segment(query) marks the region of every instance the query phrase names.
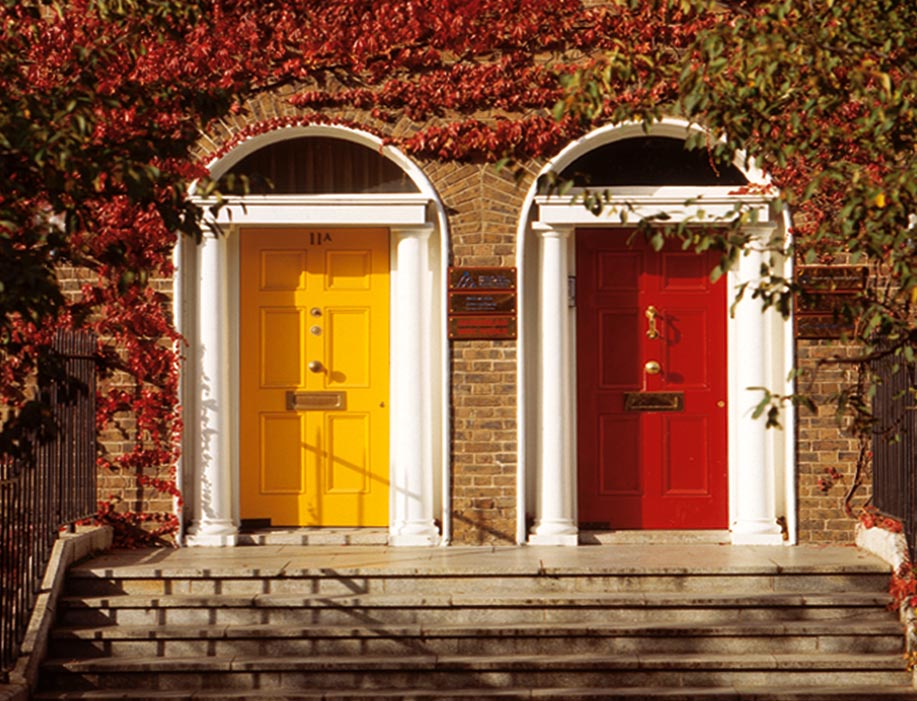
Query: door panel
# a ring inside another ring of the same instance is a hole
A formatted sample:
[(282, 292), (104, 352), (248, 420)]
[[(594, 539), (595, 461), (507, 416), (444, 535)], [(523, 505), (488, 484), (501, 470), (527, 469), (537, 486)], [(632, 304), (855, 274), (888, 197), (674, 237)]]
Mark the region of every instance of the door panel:
[(304, 490), (302, 463), (302, 456), (300, 447), (303, 442), (303, 427), (301, 417), (295, 414), (261, 414), (260, 419), (260, 444), (261, 448), (260, 471), (260, 491), (266, 495), (297, 495)]
[(599, 311), (599, 334), (590, 338), (598, 340), (600, 372), (598, 376), (602, 387), (606, 389), (635, 389), (639, 380), (637, 371), (639, 356), (639, 348), (631, 344), (622, 344), (618, 341), (622, 335), (632, 336), (638, 332), (638, 320), (636, 312), (617, 310)]
[(663, 424), (663, 438), (666, 451), (663, 462), (663, 494), (667, 496), (687, 495), (706, 496), (710, 490), (708, 464), (710, 460), (708, 437), (709, 423), (706, 416), (686, 416), (677, 415), (660, 417)]
[(642, 493), (639, 473), (635, 470), (620, 470), (618, 464), (638, 464), (640, 457), (639, 424), (637, 417), (608, 412), (599, 417), (599, 454), (614, 454), (618, 457), (615, 462), (609, 461), (601, 465), (600, 484), (600, 493), (619, 496), (627, 495), (638, 496)]
[[(261, 387), (266, 388), (279, 388), (302, 385), (303, 366), (299, 361), (302, 356), (302, 315), (297, 309), (275, 308), (260, 308), (260, 341), (258, 366), (261, 372)], [(276, 348), (283, 348), (286, 352), (278, 353)]]
[(370, 442), (369, 417), (365, 414), (348, 413), (340, 415), (329, 414), (327, 418), (327, 430), (328, 450), (325, 457), (324, 471), (327, 476), (328, 492), (338, 494), (364, 494), (370, 487), (372, 477), (369, 467)]
[(389, 243), (387, 230), (318, 231), (305, 229), (245, 229), (240, 232), (240, 397), (241, 515), (243, 519), (270, 519), (273, 525), (352, 526), (385, 526), (388, 522)]
[(369, 308), (328, 308), (327, 317), (326, 355), (333, 370), (328, 377), (328, 385), (343, 388), (364, 388), (369, 386), (371, 375), (371, 359), (363, 350), (369, 347), (371, 321)]
[[(723, 528), (727, 527), (726, 400), (726, 282), (710, 283), (709, 274), (716, 262), (714, 253), (700, 255), (672, 246), (655, 253), (642, 236), (616, 230), (579, 230), (576, 234), (577, 298), (577, 356), (579, 515), (583, 524), (607, 524), (613, 528)], [(676, 411), (635, 410), (625, 404), (628, 393), (642, 399), (655, 392), (679, 393), (683, 405)], [(660, 373), (651, 375), (644, 367), (649, 360), (660, 364)], [(651, 325), (658, 333), (650, 338)]]

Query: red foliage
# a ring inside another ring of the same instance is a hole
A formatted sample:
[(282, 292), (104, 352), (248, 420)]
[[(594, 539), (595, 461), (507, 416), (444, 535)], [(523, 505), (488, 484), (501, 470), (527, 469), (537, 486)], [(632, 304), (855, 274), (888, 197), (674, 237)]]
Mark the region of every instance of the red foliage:
[[(0, 201), (21, 222), (32, 222), (36, 212), (62, 214), (65, 237), (47, 253), (50, 259), (94, 274), (64, 306), (41, 319), (12, 315), (11, 338), (0, 371), (0, 400), (14, 406), (23, 399), (24, 379), (35, 369), (35, 349), (46, 345), (54, 325), (91, 325), (101, 337), (99, 353), (111, 377), (98, 397), (98, 429), (105, 432), (132, 418), (121, 453), (100, 459), (101, 468), (135, 476), (141, 488), (181, 500), (173, 476), (180, 445), (179, 338), (171, 320), (169, 296), (162, 286), (172, 273), (172, 252), (180, 234), (200, 232), (187, 198), (188, 184), (207, 173), (192, 157), (199, 139), (223, 116), (243, 111), (246, 100), (259, 91), (284, 89), (301, 115), (260, 121), (236, 132), (216, 156), (258, 133), (299, 124), (339, 124), (371, 132), (415, 155), (443, 159), (545, 158), (591, 127), (580, 118), (552, 119), (552, 107), (563, 95), (559, 81), (592, 64), (596, 54), (617, 56), (616, 87), (597, 121), (626, 110), (638, 114), (673, 96), (673, 84), (657, 81), (657, 66), (674, 62), (702, 28), (725, 18), (722, 11), (693, 14), (677, 3), (625, 2), (587, 8), (578, 0), (431, 0), (422, 3), (397, 0), (269, 0), (257, 3), (228, 0), (126, 4), (110, 3), (70, 0), (52, 12), (39, 3), (0, 4), (0, 41), (5, 42), (0, 83), (15, 129), (26, 130), (21, 153), (39, 155), (13, 162)], [(98, 520), (118, 526), (118, 545), (159, 542), (178, 528), (174, 513), (141, 513), (112, 498), (100, 503)]]
[(896, 519), (882, 515), (874, 507), (868, 506), (863, 509), (859, 515), (859, 521), (867, 528), (880, 528), (888, 531), (892, 533), (903, 533), (903, 524)]
[(899, 609), (905, 605), (911, 608), (917, 608), (917, 574), (912, 564), (908, 562), (902, 565), (897, 571), (893, 573), (889, 588), (889, 593), (893, 599), (888, 608), (895, 610)]

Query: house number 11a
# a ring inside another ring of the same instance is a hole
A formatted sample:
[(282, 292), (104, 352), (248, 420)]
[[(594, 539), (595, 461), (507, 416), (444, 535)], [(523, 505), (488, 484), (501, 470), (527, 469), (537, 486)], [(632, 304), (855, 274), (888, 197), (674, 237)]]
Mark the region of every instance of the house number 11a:
[(309, 231), (309, 241), (310, 245), (322, 245), (326, 243), (331, 243), (333, 239), (329, 232), (323, 232)]

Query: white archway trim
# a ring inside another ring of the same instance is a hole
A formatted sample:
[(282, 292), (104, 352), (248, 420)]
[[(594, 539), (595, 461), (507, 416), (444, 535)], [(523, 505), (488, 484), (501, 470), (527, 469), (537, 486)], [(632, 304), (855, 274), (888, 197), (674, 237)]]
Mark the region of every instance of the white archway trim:
[(769, 222), (771, 199), (760, 195), (736, 194), (736, 188), (718, 187), (656, 187), (606, 188), (608, 204), (598, 217), (582, 205), (571, 201), (571, 197), (576, 198), (582, 196), (583, 190), (574, 188), (566, 197), (550, 196), (536, 196), (535, 201), (539, 209), (539, 220), (546, 222), (559, 221), (576, 226), (634, 225), (641, 220), (664, 216), (667, 223), (688, 222), (700, 224), (713, 224), (730, 222), (741, 212), (744, 221), (752, 225)]
[(337, 227), (370, 226), (421, 226), (426, 225), (431, 198), (425, 194), (389, 196), (372, 195), (332, 196), (252, 196), (244, 198), (227, 198), (226, 205), (215, 220), (220, 226), (266, 224), (274, 226), (314, 226)]
[[(449, 519), (444, 517), (442, 533), (434, 524), (435, 513), (449, 514), (449, 431), (448, 350), (446, 345), (445, 276), (448, 260), (445, 212), (431, 184), (407, 158), (370, 135), (333, 127), (293, 127), (252, 137), (210, 168), (217, 178), (248, 154), (271, 143), (301, 136), (333, 136), (375, 147), (403, 168), (418, 186), (420, 193), (384, 195), (257, 196), (229, 199), (215, 221), (223, 234), (206, 236), (200, 246), (188, 241), (180, 243), (175, 288), (182, 303), (181, 330), (189, 344), (182, 383), (186, 413), (182, 483), (190, 486), (190, 511), (186, 542), (191, 545), (234, 545), (239, 537), (239, 390), (238, 227), (243, 226), (315, 226), (345, 228), (382, 227), (391, 229), (392, 356), (391, 361), (392, 410), (390, 423), (391, 477), (390, 542), (399, 545), (432, 545), (449, 541)], [(407, 485), (413, 490), (408, 498), (396, 498), (395, 492)]]
[[(576, 455), (576, 411), (575, 382), (555, 367), (557, 357), (576, 358), (575, 309), (567, 309), (567, 280), (575, 274), (571, 256), (573, 241), (564, 254), (545, 263), (544, 232), (574, 231), (577, 226), (621, 228), (635, 225), (642, 217), (665, 213), (667, 223), (687, 222), (713, 224), (730, 221), (741, 207), (747, 229), (761, 243), (786, 234), (786, 219), (773, 217), (770, 197), (758, 194), (745, 194), (738, 188), (705, 187), (609, 188), (611, 214), (594, 215), (569, 197), (544, 197), (536, 194), (537, 181), (528, 194), (517, 238), (517, 265), (520, 272), (519, 297), (522, 305), (546, 304), (545, 295), (562, 295), (551, 303), (550, 315), (566, 316), (562, 322), (545, 318), (549, 310), (520, 311), (518, 407), (519, 442), (517, 542), (543, 542), (539, 525), (544, 517), (557, 520), (553, 510), (561, 509), (560, 523), (575, 525)], [(776, 544), (796, 542), (795, 457), (792, 430), (794, 415), (790, 407), (785, 416), (786, 431), (765, 430), (763, 421), (750, 416), (762, 395), (752, 387), (767, 387), (789, 394), (793, 388), (788, 376), (793, 356), (792, 324), (772, 310), (763, 313), (759, 303), (744, 299), (728, 317), (729, 455), (729, 523), (734, 544)], [(559, 171), (586, 152), (611, 141), (638, 136), (686, 136), (693, 128), (682, 120), (668, 120), (645, 129), (642, 125), (608, 126), (570, 145), (541, 172)], [(751, 250), (727, 276), (729, 290), (758, 278), (762, 253)], [(754, 185), (768, 185), (761, 173), (736, 163)], [(554, 416), (560, 423), (546, 438), (544, 425), (535, 416)], [(530, 535), (526, 530), (526, 509), (534, 504), (536, 529)], [(789, 533), (785, 535), (776, 521), (781, 516), (787, 521)], [(567, 530), (557, 544), (574, 543)], [(559, 386), (547, 391), (541, 385), (553, 382)], [(534, 498), (527, 498), (530, 484), (535, 484)], [(556, 479), (565, 481), (558, 494)], [(790, 270), (790, 261), (783, 261), (787, 275)], [(573, 500), (562, 496), (573, 489)], [(621, 211), (628, 211), (627, 220), (620, 219)]]

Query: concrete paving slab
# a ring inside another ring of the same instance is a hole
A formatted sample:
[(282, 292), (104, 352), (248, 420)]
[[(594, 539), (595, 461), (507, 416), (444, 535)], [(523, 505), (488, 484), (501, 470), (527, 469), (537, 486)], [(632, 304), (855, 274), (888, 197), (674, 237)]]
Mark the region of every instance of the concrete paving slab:
[(189, 574), (231, 576), (233, 572), (252, 571), (281, 576), (305, 575), (310, 573), (371, 574), (382, 572), (393, 574), (487, 573), (492, 574), (607, 574), (651, 573), (664, 574), (733, 572), (769, 574), (799, 572), (825, 573), (835, 571), (884, 573), (889, 571), (889, 565), (867, 552), (849, 546), (740, 546), (705, 544), (625, 544), (609, 546), (584, 546), (573, 548), (534, 546), (504, 547), (394, 548), (384, 546), (318, 546), (272, 545), (225, 548), (192, 548), (111, 551), (77, 565), (73, 571), (102, 576), (109, 569), (123, 576), (176, 576)]

